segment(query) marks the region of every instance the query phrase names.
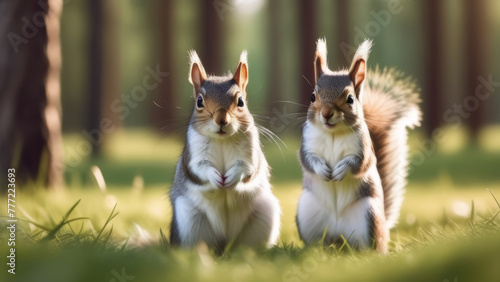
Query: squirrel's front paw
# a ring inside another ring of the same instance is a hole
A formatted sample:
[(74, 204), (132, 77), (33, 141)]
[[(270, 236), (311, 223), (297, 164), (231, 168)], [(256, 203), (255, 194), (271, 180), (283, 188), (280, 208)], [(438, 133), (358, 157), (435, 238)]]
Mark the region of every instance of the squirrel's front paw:
[(239, 166), (233, 166), (225, 173), (225, 177), (224, 188), (227, 189), (231, 189), (235, 187), (241, 180), (242, 178), (242, 172)]
[(332, 179), (335, 181), (342, 181), (350, 167), (349, 164), (349, 160), (347, 159), (343, 159), (335, 165), (335, 166), (332, 173)]
[(208, 175), (208, 179), (210, 183), (214, 186), (218, 188), (224, 188), (225, 181), (225, 177), (220, 174), (217, 169), (213, 168), (209, 171)]
[(332, 170), (328, 165), (324, 159), (320, 159), (320, 161), (315, 165), (314, 169), (316, 174), (318, 175), (324, 180), (328, 182), (329, 181), (332, 179)]

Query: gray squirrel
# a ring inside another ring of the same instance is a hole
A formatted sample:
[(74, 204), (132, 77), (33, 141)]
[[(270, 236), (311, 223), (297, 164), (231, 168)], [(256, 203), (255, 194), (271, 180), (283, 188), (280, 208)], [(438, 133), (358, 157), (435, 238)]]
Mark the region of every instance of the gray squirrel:
[(269, 246), (275, 245), (279, 235), (281, 210), (277, 198), (273, 195), (269, 181), (270, 169), (261, 148), (258, 131), (247, 105), (248, 64), (246, 50), (241, 54), (239, 63), (234, 75), (222, 76), (208, 76), (196, 52), (191, 50), (189, 80), (193, 87), (193, 96), (195, 103), (188, 127), (185, 147), (177, 163), (173, 186), (170, 192), (170, 199), (173, 211), (170, 233), (170, 244), (186, 247), (194, 246), (202, 242), (221, 253), (230, 242), (252, 246)]
[(327, 66), (327, 47), (324, 39), (318, 39), (314, 63), (315, 85), (303, 130), (299, 158), (303, 173), (303, 190), (298, 203), (296, 219), (300, 237), (307, 243), (320, 240), (326, 229), (325, 244), (342, 244), (345, 238), (351, 246), (361, 249), (373, 247), (378, 251), (383, 253), (387, 252), (390, 235), (389, 231), (397, 222), (406, 184), (407, 166), (407, 129), (420, 125), (421, 114), (418, 104), (420, 102), (418, 92), (413, 82), (396, 71), (384, 69), (367, 70), (367, 60), (372, 44), (369, 40), (364, 41), (358, 48), (348, 70), (332, 71)]

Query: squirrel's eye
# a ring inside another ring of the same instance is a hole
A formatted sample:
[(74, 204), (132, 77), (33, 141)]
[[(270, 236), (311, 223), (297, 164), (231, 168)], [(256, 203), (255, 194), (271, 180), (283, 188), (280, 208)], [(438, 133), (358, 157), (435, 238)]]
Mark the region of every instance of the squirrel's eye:
[(203, 98), (200, 96), (198, 96), (197, 101), (197, 107), (199, 108), (203, 108), (204, 106), (203, 102)]
[(243, 107), (244, 106), (244, 102), (241, 96), (238, 98), (238, 102), (237, 106), (239, 107)]
[(346, 103), (349, 104), (351, 104), (352, 105), (354, 101), (353, 97), (350, 93), (347, 98), (347, 99)]
[(314, 93), (312, 93), (311, 100), (311, 102), (315, 102), (316, 98)]

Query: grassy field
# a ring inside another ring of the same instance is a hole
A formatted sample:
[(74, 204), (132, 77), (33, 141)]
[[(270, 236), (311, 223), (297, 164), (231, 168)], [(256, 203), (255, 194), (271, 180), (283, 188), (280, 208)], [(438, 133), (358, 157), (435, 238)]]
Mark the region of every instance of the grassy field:
[[(182, 148), (182, 139), (167, 138), (145, 131), (126, 131), (108, 137), (102, 158), (92, 159), (80, 154), (81, 160), (66, 153), (70, 165), (66, 174), (67, 188), (61, 191), (43, 191), (28, 187), (18, 188), (16, 195), (16, 212), (19, 219), (16, 240), (16, 275), (9, 274), (5, 263), (0, 276), (0, 281), (187, 281), (197, 280), (218, 281), (255, 281), (259, 280), (280, 281), (311, 281), (318, 280), (359, 281), (499, 281), (500, 277), (500, 185), (500, 151), (494, 139), (499, 140), (498, 128), (483, 131), (478, 145), (469, 146), (464, 132), (448, 131), (446, 140), (435, 144), (435, 150), (428, 154), (423, 136), (416, 134), (411, 137), (412, 156), (425, 156), (413, 162), (405, 201), (398, 226), (391, 231), (390, 254), (382, 256), (370, 251), (353, 251), (347, 246), (337, 249), (314, 246), (304, 247), (298, 236), (294, 220), (296, 205), (300, 192), (300, 171), (295, 155), (298, 145), (297, 138), (284, 138), (287, 147), (265, 143), (265, 151), (273, 170), (272, 183), (283, 210), (280, 244), (271, 250), (234, 249), (219, 257), (215, 257), (203, 246), (190, 250), (171, 249), (162, 237), (162, 231), (167, 238), (171, 212), (167, 196), (168, 188), (173, 176), (173, 168)], [(6, 221), (2, 220), (1, 245), (2, 254), (8, 254)], [(67, 149), (77, 148), (80, 140), (77, 134), (64, 137)], [(151, 236), (152, 245), (141, 248), (134, 248), (136, 239)], [(96, 180), (95, 171), (101, 171), (106, 184)], [(0, 213), (5, 220), (6, 212), (3, 208)], [(2, 194), (0, 201), (6, 203), (6, 197)]]

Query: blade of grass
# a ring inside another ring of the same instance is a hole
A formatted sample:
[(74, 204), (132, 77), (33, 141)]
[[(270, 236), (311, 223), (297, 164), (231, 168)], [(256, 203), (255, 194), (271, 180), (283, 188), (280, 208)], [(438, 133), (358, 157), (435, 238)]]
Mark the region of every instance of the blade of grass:
[(493, 217), (486, 222), (488, 224), (493, 223), (493, 222), (500, 213), (500, 210), (499, 210), (492, 216)]
[(229, 254), (236, 240), (234, 237), (230, 242), (229, 240), (229, 242), (224, 249), (223, 252), (224, 255)]
[(123, 245), (120, 250), (122, 253), (124, 251), (129, 241), (130, 237), (128, 237)]
[(98, 234), (95, 239), (93, 243), (96, 244), (101, 236), (104, 230), (111, 220), (118, 215), (118, 213), (114, 214), (114, 212), (116, 208), (117, 204), (115, 202), (115, 204), (110, 214), (110, 215), (103, 226)]
[(324, 241), (326, 237), (328, 226), (329, 225), (325, 226), (325, 228), (323, 232), (321, 240), (321, 244), (323, 245), (325, 244), (324, 242), (326, 241)]
[(500, 203), (499, 202), (491, 191), (490, 189), (487, 189), (494, 199), (499, 208), (500, 208)]
[(113, 230), (113, 225), (112, 225), (110, 230), (108, 234), (107, 233), (106, 237), (104, 237), (103, 243), (104, 247), (106, 246), (109, 241), (111, 234)]
[(468, 219), (468, 223), (471, 229), (475, 236), (479, 236), (478, 235), (474, 227), (473, 223), (469, 220)]
[(474, 202), (472, 199), (471, 204), (470, 219), (471, 223), (475, 222), (474, 221), (474, 217), (475, 211)]
[[(67, 224), (67, 219), (79, 203), (80, 203), (81, 199), (79, 199), (69, 210), (65, 215), (59, 224), (56, 226), (51, 230), (49, 232), (45, 238), (41, 240), (47, 241), (53, 239), (58, 231), (66, 224)], [(68, 222), (75, 221), (73, 220), (72, 220)]]
[(91, 232), (92, 237), (95, 239), (96, 237), (96, 232), (94, 227), (91, 221), (91, 220), (86, 221), (88, 222), (88, 225)]
[(32, 224), (39, 228), (40, 229), (41, 229), (48, 232), (52, 229), (47, 227), (30, 220), (21, 218), (17, 218), (18, 220), (22, 220)]
[(160, 229), (160, 237), (164, 248), (168, 248), (169, 247), (169, 243), (166, 237), (161, 228)]
[[(342, 250), (342, 249), (345, 245), (348, 248), (349, 252), (352, 252), (353, 250), (349, 244), (347, 240), (348, 239), (344, 239), (346, 238), (341, 234), (341, 238), (342, 238), (344, 242), (340, 250)], [(354, 231), (353, 231), (349, 237), (347, 238), (351, 238), (350, 237)]]

